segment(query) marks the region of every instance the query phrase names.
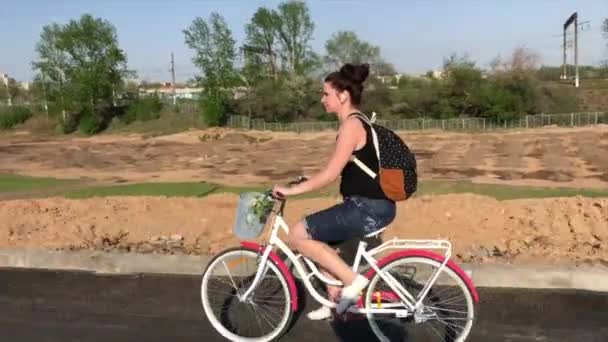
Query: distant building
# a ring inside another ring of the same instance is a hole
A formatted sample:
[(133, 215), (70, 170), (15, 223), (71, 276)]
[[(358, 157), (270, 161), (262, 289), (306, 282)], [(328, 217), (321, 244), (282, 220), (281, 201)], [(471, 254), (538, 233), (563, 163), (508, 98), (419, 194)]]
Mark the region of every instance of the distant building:
[[(160, 98), (167, 99), (172, 99), (173, 95), (173, 90), (169, 82), (161, 85), (161, 87), (149, 89), (140, 89), (140, 95), (145, 96), (157, 94)], [(177, 99), (198, 99), (203, 88), (187, 87), (175, 87), (175, 95)]]
[(439, 70), (431, 70), (422, 76), (428, 77), (434, 79), (441, 79), (445, 77), (446, 76), (443, 71)]
[(390, 83), (393, 81), (398, 84), (400, 80), (404, 75), (402, 74), (395, 74), (393, 75), (377, 75), (376, 78), (378, 79), (383, 83)]
[(0, 73), (0, 83), (5, 86), (7, 86), (9, 81), (9, 78), (8, 74), (6, 74)]

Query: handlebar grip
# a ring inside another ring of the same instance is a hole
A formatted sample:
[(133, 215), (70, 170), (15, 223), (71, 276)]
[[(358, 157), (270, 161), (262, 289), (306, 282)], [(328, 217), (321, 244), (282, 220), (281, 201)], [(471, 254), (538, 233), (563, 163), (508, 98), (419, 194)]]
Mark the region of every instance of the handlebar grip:
[(297, 179), (297, 180), (289, 182), (288, 185), (296, 185), (305, 181), (309, 179), (308, 178), (304, 176), (299, 176)]

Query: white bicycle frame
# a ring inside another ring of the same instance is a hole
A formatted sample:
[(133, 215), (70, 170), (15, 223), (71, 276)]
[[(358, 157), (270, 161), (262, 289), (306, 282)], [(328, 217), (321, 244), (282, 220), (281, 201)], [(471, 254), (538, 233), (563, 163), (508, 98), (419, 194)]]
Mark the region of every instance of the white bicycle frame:
[[(352, 269), (357, 272), (361, 259), (364, 258), (380, 277), (384, 280), (400, 299), (402, 303), (389, 303), (375, 304), (370, 308), (360, 308), (355, 305), (350, 307), (348, 311), (356, 313), (376, 313), (395, 314), (401, 317), (405, 317), (422, 307), (422, 302), (447, 263), (451, 255), (451, 245), (449, 241), (441, 240), (407, 240), (394, 238), (366, 252), (367, 242), (360, 241)], [(436, 249), (445, 250), (445, 258), (442, 264), (434, 273), (416, 299), (396, 280), (389, 274), (380, 270), (374, 255), (390, 249), (409, 249), (412, 248)], [(313, 262), (299, 254), (295, 255), (287, 245), (278, 236), (279, 229), (283, 229), (285, 233), (289, 233), (289, 227), (278, 212), (274, 217), (271, 234), (268, 243), (263, 252), (259, 266), (254, 279), (248, 290), (243, 295), (239, 296), (241, 301), (245, 301), (254, 290), (260, 280), (266, 272), (268, 259), (271, 251), (275, 245), (285, 253), (294, 266), (310, 294), (321, 304), (331, 308), (336, 308), (336, 304), (320, 295), (312, 285), (310, 278), (315, 276), (328, 285), (343, 286), (340, 281), (328, 278), (320, 272)], [(308, 274), (299, 259), (304, 260), (311, 270)], [(394, 309), (399, 306), (403, 309)]]

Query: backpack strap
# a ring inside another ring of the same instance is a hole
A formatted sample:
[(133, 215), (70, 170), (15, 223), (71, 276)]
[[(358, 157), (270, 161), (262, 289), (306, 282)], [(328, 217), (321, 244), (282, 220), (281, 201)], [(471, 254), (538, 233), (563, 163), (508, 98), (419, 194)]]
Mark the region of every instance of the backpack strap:
[[(352, 116), (356, 116), (362, 119), (370, 128), (372, 133), (372, 137), (373, 143), (378, 161), (379, 169), (380, 167), (380, 155), (378, 138), (374, 128), (372, 124), (376, 118), (376, 114), (374, 111), (372, 116), (372, 120), (368, 119), (366, 115), (359, 111), (357, 112), (351, 113), (348, 117)], [(351, 155), (351, 160), (358, 166), (367, 174), (374, 179), (377, 177), (377, 174), (374, 172), (366, 165), (360, 160), (353, 155)]]
[(372, 123), (372, 124), (375, 123), (377, 115), (376, 112), (372, 112), (372, 114), (371, 118), (367, 118), (367, 116), (363, 113), (359, 111), (357, 111), (348, 115), (348, 117), (353, 116), (358, 116), (360, 117), (367, 122)]
[(360, 160), (357, 158), (353, 156), (351, 156), (351, 160), (367, 174), (373, 179), (375, 179), (377, 176), (378, 175)]

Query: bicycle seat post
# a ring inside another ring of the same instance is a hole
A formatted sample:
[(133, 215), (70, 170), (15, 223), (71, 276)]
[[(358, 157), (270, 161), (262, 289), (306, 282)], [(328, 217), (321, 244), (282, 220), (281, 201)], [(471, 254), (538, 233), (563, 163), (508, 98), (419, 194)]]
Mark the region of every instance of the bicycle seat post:
[(362, 240), (360, 240), (359, 245), (362, 247), (360, 248), (366, 249), (368, 244), (366, 241)]

